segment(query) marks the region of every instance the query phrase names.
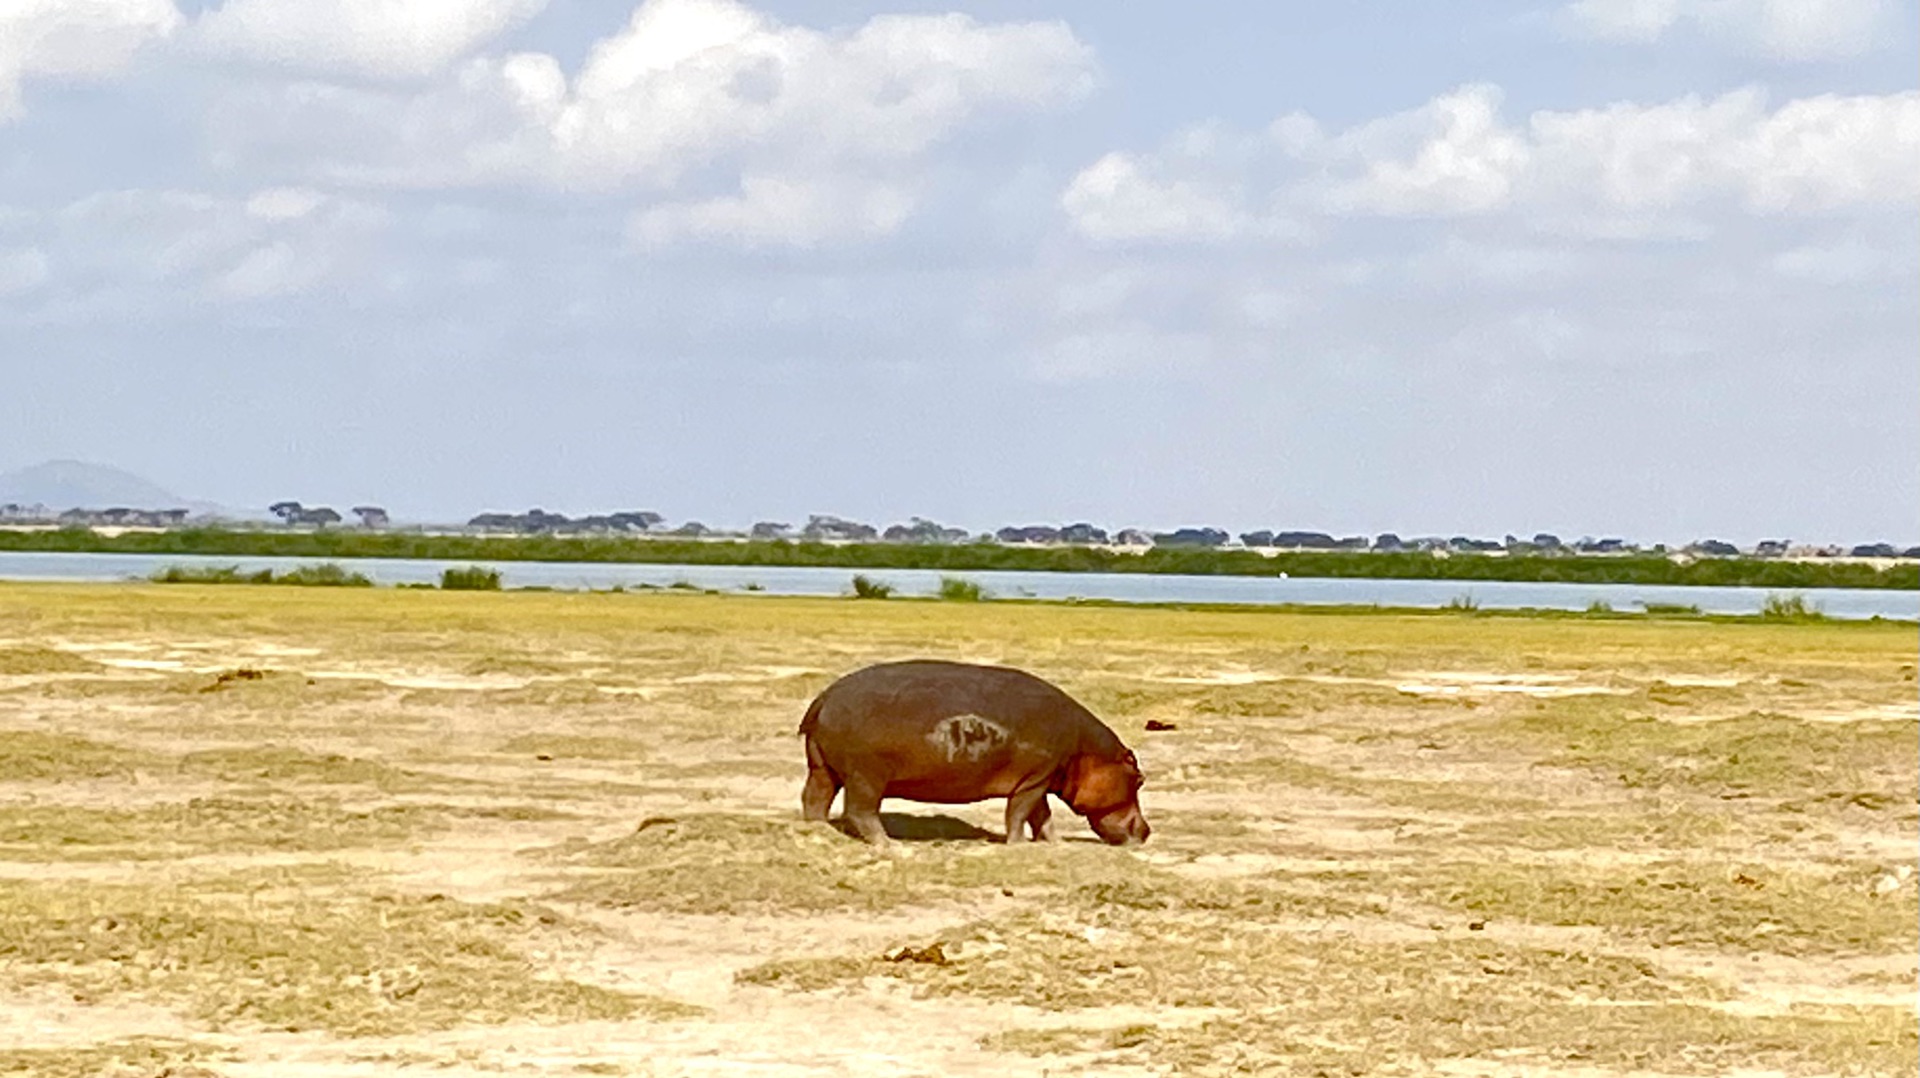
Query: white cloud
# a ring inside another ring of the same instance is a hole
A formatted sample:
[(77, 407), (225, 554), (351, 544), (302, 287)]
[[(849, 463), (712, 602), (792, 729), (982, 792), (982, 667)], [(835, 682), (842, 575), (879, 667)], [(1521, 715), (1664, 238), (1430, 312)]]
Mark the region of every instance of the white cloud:
[(269, 221), (276, 221), (297, 219), (308, 215), (325, 203), (327, 197), (320, 192), (304, 188), (275, 188), (258, 192), (249, 198), (245, 204), (245, 212), (250, 216)]
[(1685, 5), (1683, 0), (1578, 0), (1563, 9), (1563, 15), (1571, 27), (1598, 39), (1644, 43), (1655, 41), (1678, 22)]
[(1030, 374), (1040, 382), (1061, 384), (1149, 374), (1163, 371), (1205, 367), (1219, 349), (1214, 335), (1201, 332), (1165, 332), (1146, 322), (1126, 321), (1100, 328), (1069, 333), (1044, 346), (1031, 359)]
[(910, 214), (932, 151), (962, 132), (1000, 116), (1057, 108), (1088, 95), (1097, 81), (1091, 50), (1060, 23), (983, 24), (963, 15), (877, 17), (850, 29), (829, 31), (786, 25), (732, 0), (648, 0), (622, 29), (595, 44), (571, 78), (555, 58), (541, 54), (475, 57), (416, 91), (318, 85), (292, 86), (273, 98), (234, 95), (221, 104), (214, 128), (225, 161), (284, 161), (288, 173), (329, 183), (418, 188), (506, 185), (584, 192), (630, 192), (649, 199), (634, 219), (634, 234), (649, 243), (671, 237), (730, 236), (746, 242), (819, 243), (833, 234), (885, 235)]
[(545, 8), (546, 0), (227, 0), (221, 7), (202, 16), (195, 25), (200, 40), (212, 50), (258, 62), (315, 72), (397, 79), (426, 77), (471, 54)]
[(1565, 22), (1577, 35), (1606, 40), (1640, 43), (1654, 43), (1683, 25), (1748, 51), (1783, 61), (1826, 60), (1860, 55), (1911, 31), (1902, 25), (1898, 5), (1892, 0), (1578, 0), (1561, 10)]
[(1912, 267), (1889, 250), (1854, 238), (1832, 243), (1801, 245), (1775, 255), (1770, 264), (1775, 273), (1789, 279), (1827, 285), (1848, 285), (1912, 274)]
[(1162, 180), (1149, 175), (1138, 160), (1122, 153), (1110, 153), (1078, 174), (1062, 196), (1062, 205), (1088, 239), (1111, 241), (1166, 239), (1226, 239), (1247, 231), (1254, 222), (1223, 193), (1212, 192), (1205, 183), (1192, 180)]
[(228, 301), (292, 296), (327, 283), (351, 279), (369, 266), (374, 246), (388, 224), (388, 214), (376, 206), (319, 192), (269, 189), (245, 198), (228, 198), (188, 191), (134, 190), (102, 192), (82, 198), (25, 226), (41, 248), (50, 252), (62, 270), (41, 286), (49, 302), (67, 304), (72, 311), (173, 306), (182, 299)]
[(36, 248), (0, 249), (0, 295), (24, 293), (45, 283), (49, 276), (49, 262), (44, 252)]
[(211, 291), (218, 296), (244, 300), (286, 295), (297, 292), (317, 277), (320, 268), (316, 263), (305, 262), (289, 243), (274, 241), (249, 249), (233, 267), (217, 275), (211, 283)]
[(730, 0), (651, 0), (637, 9), (627, 27), (596, 45), (562, 100), (545, 94), (525, 96), (526, 113), (546, 126), (562, 183), (590, 187), (615, 186), (635, 180), (671, 184), (685, 171), (745, 149), (767, 149), (795, 159), (888, 163), (914, 158), (990, 109), (1041, 109), (1078, 99), (1093, 89), (1091, 52), (1062, 24), (982, 25), (963, 15), (878, 17), (847, 33), (786, 26)]
[(1330, 192), (1336, 207), (1391, 215), (1476, 212), (1494, 208), (1508, 201), (1517, 177), (1527, 169), (1532, 151), (1522, 133), (1501, 125), (1497, 113), (1502, 97), (1497, 87), (1476, 84), (1439, 97), (1420, 109), (1363, 125), (1340, 136), (1329, 149), (1332, 158), (1363, 162), (1365, 173)]
[(0, 4), (0, 124), (18, 117), (22, 110), (21, 85), (28, 78), (98, 79), (123, 69), (145, 43), (171, 34), (182, 21), (171, 0), (7, 0)]
[(1772, 109), (1757, 89), (1649, 105), (1626, 103), (1576, 111), (1539, 111), (1517, 124), (1500, 119), (1498, 89), (1469, 85), (1418, 108), (1328, 135), (1304, 117), (1287, 117), (1264, 133), (1264, 158), (1249, 163), (1239, 149), (1209, 161), (1183, 144), (1157, 154), (1107, 155), (1087, 167), (1067, 187), (1061, 203), (1077, 232), (1090, 239), (1147, 238), (1208, 242), (1256, 235), (1278, 208), (1328, 217), (1511, 217), (1539, 231), (1619, 236), (1701, 234), (1707, 219), (1733, 214), (1858, 212), (1909, 207), (1920, 188), (1920, 93), (1847, 97), (1828, 95), (1794, 100)]
[(883, 183), (868, 183), (857, 178), (829, 177), (813, 180), (785, 176), (748, 174), (742, 177), (740, 194), (692, 202), (662, 204), (636, 213), (629, 225), (630, 236), (645, 246), (667, 245), (690, 239), (718, 239), (746, 247), (773, 246), (813, 247), (839, 240), (871, 239), (892, 234), (910, 214), (915, 200), (909, 191)]

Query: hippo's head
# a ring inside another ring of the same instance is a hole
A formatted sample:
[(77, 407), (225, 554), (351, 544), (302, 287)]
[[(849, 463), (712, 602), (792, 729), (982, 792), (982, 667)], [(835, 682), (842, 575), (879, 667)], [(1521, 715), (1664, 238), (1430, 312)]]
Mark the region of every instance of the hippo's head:
[(1097, 835), (1107, 843), (1115, 845), (1144, 843), (1152, 833), (1138, 803), (1138, 792), (1144, 782), (1133, 752), (1125, 750), (1119, 759), (1105, 759), (1083, 754), (1070, 762), (1062, 797), (1076, 813), (1086, 818)]

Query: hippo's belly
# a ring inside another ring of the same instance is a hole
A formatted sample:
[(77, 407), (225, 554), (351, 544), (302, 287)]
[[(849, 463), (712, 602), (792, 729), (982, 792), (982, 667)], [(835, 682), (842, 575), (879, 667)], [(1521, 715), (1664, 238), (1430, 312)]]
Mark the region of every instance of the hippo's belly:
[(1008, 796), (1021, 786), (1025, 774), (1009, 769), (986, 770), (968, 768), (929, 774), (925, 773), (888, 777), (882, 796), (931, 803), (957, 804)]

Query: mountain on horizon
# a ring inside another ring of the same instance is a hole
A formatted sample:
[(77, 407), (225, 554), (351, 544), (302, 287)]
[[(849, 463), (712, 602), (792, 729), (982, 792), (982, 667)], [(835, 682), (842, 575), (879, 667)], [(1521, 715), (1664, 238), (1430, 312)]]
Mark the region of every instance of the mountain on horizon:
[(0, 504), (42, 505), (57, 512), (75, 508), (100, 509), (119, 507), (150, 509), (186, 508), (194, 513), (223, 515), (227, 512), (215, 503), (183, 498), (142, 477), (115, 467), (76, 460), (55, 460), (0, 474)]

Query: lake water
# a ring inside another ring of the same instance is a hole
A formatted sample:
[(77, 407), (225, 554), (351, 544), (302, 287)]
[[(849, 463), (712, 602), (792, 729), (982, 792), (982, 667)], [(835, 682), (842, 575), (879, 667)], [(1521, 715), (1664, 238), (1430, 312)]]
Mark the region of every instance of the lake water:
[[(752, 586), (774, 595), (837, 595), (849, 593), (856, 573), (893, 586), (897, 595), (934, 595), (944, 574), (977, 582), (996, 598), (1093, 599), (1143, 603), (1318, 604), (1437, 608), (1467, 596), (1482, 609), (1584, 610), (1599, 601), (1621, 611), (1639, 610), (1647, 603), (1694, 606), (1709, 614), (1753, 614), (1778, 589), (1555, 583), (1250, 577), (994, 571), (943, 572), (924, 570), (711, 566), (611, 563), (472, 562), (413, 559), (346, 559), (340, 563), (382, 584), (436, 583), (445, 568), (476, 564), (499, 570), (505, 587), (541, 587), (572, 590), (688, 584), (701, 589), (740, 591)], [(0, 580), (114, 581), (145, 578), (167, 566), (236, 566), (245, 573), (270, 568), (278, 573), (316, 560), (303, 558), (0, 552)], [(1856, 589), (1810, 589), (1801, 593), (1811, 605), (1834, 618), (1920, 620), (1920, 591)]]

